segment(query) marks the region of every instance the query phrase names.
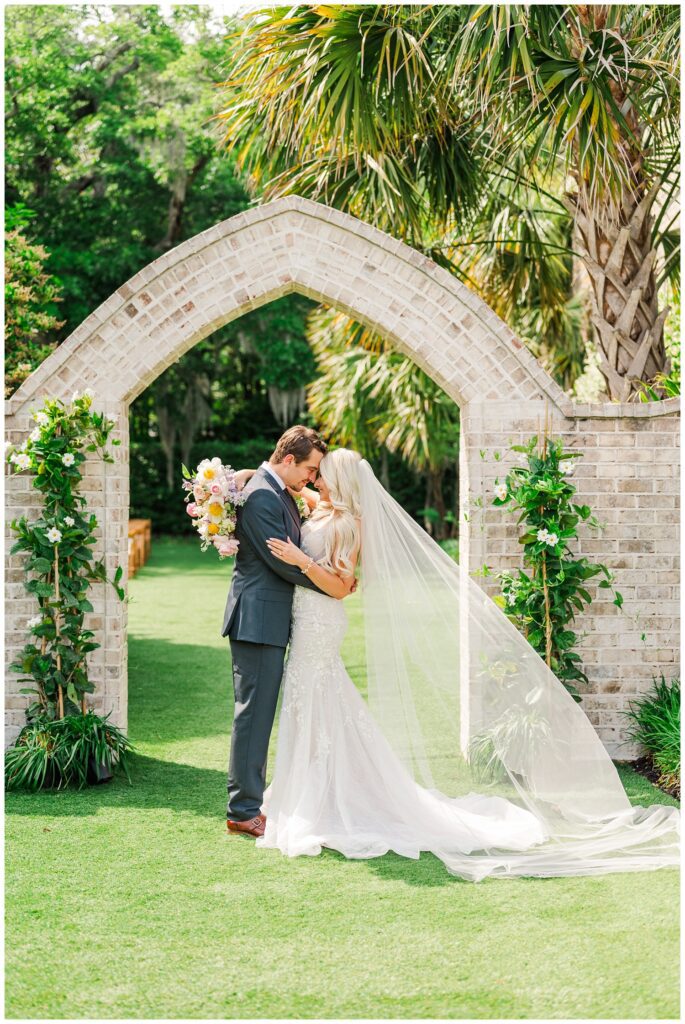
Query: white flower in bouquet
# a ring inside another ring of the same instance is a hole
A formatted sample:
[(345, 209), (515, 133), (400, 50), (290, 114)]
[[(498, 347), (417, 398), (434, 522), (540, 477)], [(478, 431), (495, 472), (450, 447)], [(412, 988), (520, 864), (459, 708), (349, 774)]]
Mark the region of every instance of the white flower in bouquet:
[(207, 514), (209, 515), (211, 523), (221, 523), (224, 516), (224, 504), (216, 500), (210, 500), (207, 505)]
[(197, 470), (196, 483), (207, 486), (218, 480), (223, 467), (219, 458), (201, 460)]

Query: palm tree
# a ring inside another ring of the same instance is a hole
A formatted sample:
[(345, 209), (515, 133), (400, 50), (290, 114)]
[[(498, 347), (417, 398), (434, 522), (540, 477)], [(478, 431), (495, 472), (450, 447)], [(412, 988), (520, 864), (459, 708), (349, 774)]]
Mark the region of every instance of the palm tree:
[[(659, 284), (674, 269), (677, 256), (665, 244), (666, 260), (657, 271), (664, 231), (670, 231), (676, 215), (669, 205), (677, 184), (679, 99), (678, 84), (679, 7), (672, 5), (588, 5), (482, 6), (466, 20), (446, 62), (445, 73), (453, 86), (467, 77), (503, 144), (526, 151), (529, 162), (541, 160), (550, 172), (561, 165), (570, 178), (563, 200), (577, 227), (579, 253), (591, 281), (592, 322), (600, 354), (600, 366), (612, 398), (624, 401), (637, 391), (640, 378), (651, 380), (668, 369), (662, 330), (668, 309), (659, 309)], [(661, 209), (657, 217), (651, 215), (658, 197)]]
[[(312, 6), (252, 11), (237, 37), (224, 109), (219, 112), (226, 143), (265, 200), (293, 192), (321, 200), (377, 224), (478, 287), (495, 250), (501, 255), (500, 275), (512, 281), (524, 270), (532, 281), (558, 286), (528, 289), (508, 318), (527, 317), (544, 301), (544, 321), (550, 328), (570, 311), (574, 317), (572, 254), (581, 259), (591, 280), (592, 321), (610, 396), (624, 400), (636, 389), (639, 377), (651, 379), (668, 368), (663, 342), (665, 311), (658, 308), (658, 287), (666, 275), (678, 272), (669, 211), (676, 180), (678, 10), (670, 6), (448, 5)], [(496, 237), (503, 213), (514, 224), (528, 193), (527, 227), (503, 244)], [(559, 237), (566, 234), (567, 259), (563, 274), (559, 272)], [(566, 336), (578, 351), (577, 330), (555, 330), (557, 342)], [(545, 238), (544, 220), (557, 217), (556, 239)], [(571, 187), (558, 189), (567, 176)]]

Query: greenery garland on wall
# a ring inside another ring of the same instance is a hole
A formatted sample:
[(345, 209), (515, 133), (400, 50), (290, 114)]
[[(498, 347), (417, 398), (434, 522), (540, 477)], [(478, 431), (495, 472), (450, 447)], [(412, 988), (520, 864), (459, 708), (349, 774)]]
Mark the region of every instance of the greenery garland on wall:
[[(616, 607), (622, 608), (623, 598), (614, 588), (614, 576), (604, 564), (590, 562), (587, 557), (574, 556), (570, 546), (578, 537), (577, 529), (581, 521), (593, 529), (601, 529), (601, 525), (588, 506), (575, 504), (572, 500), (576, 490), (569, 478), (573, 471), (573, 460), (582, 457), (582, 453), (565, 451), (561, 441), (548, 438), (545, 433), (540, 444), (536, 435), (525, 445), (512, 445), (511, 450), (520, 454), (520, 464), (512, 468), (503, 482), (495, 481), (493, 505), (520, 513), (516, 523), (526, 523), (519, 541), (523, 546), (523, 561), (529, 572), (522, 568), (515, 574), (504, 571), (495, 574), (501, 582), (503, 594), (497, 601), (555, 674), (564, 684), (576, 701), (582, 699), (574, 683), (588, 681), (582, 667), (582, 658), (574, 649), (580, 638), (570, 627), (577, 612), (583, 612), (593, 599), (586, 587), (588, 580), (600, 575), (599, 588), (612, 590)], [(482, 571), (487, 576), (489, 572), (486, 566)]]
[(7, 787), (25, 784), (32, 788), (65, 783), (73, 779), (100, 781), (118, 761), (126, 770), (125, 753), (133, 747), (119, 729), (86, 708), (86, 695), (95, 689), (88, 677), (87, 655), (100, 646), (83, 624), (85, 614), (94, 610), (85, 593), (93, 582), (111, 582), (121, 600), (126, 596), (120, 582), (124, 570), (119, 565), (112, 580), (107, 577), (104, 559), (93, 561), (92, 551), (98, 519), (86, 511), (87, 498), (77, 493), (87, 452), (98, 452), (105, 462), (114, 462), (106, 447), (115, 422), (91, 410), (92, 392), (88, 389), (81, 395), (74, 393), (70, 407), (58, 399), (45, 399), (42, 410), (31, 412), (37, 425), (19, 450), (6, 441), (6, 460), (14, 466), (14, 472), (33, 472), (32, 485), (42, 493), (43, 507), (37, 519), (12, 520), (11, 527), (18, 538), (9, 553), (27, 552), (24, 587), (38, 602), (39, 612), (26, 622), (31, 636), (10, 668), (26, 675), (19, 682), (32, 684), (19, 692), (36, 696), (27, 709), (27, 724), (6, 755)]

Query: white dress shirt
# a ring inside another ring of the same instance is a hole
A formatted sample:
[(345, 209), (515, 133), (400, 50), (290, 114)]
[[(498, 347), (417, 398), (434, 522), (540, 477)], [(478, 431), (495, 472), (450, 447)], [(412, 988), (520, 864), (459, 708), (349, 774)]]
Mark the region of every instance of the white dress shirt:
[(285, 490), (286, 486), (279, 476), (274, 470), (271, 465), (268, 461), (264, 461), (259, 468), (263, 468), (278, 484), (281, 490)]

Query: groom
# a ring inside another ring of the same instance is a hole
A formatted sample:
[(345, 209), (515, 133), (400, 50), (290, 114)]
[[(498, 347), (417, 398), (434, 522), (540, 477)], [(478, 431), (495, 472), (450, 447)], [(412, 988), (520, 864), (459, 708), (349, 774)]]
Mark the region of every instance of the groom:
[(239, 547), (225, 611), (221, 635), (229, 637), (232, 657), (235, 704), (228, 776), (227, 831), (256, 836), (263, 836), (266, 819), (260, 812), (266, 780), (266, 767), (269, 739), (273, 724), (289, 636), (294, 584), (322, 592), (300, 569), (274, 558), (266, 543), (268, 538), (290, 539), (300, 546), (300, 514), (296, 503), (287, 488), (297, 491), (317, 478), (319, 463), (328, 449), (315, 430), (299, 425), (292, 427), (283, 434), (268, 462), (263, 462), (245, 488), (246, 502), (238, 511), (236, 531)]

